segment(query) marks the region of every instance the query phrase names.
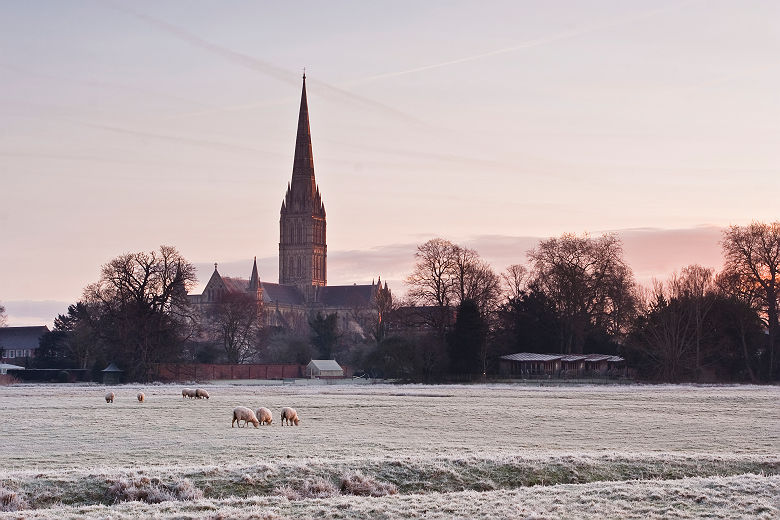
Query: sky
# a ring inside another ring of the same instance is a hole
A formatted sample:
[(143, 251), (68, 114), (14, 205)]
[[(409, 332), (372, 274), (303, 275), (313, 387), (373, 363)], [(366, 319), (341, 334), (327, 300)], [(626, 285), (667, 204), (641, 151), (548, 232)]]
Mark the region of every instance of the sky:
[(305, 66), (316, 176), (328, 215), (329, 284), (366, 283), (380, 275), (400, 294), (417, 244), (439, 236), (474, 248), (498, 270), (526, 260), (526, 252), (541, 239), (566, 233), (618, 233), (639, 282), (648, 283), (694, 262), (718, 268), (723, 227), (779, 219), (780, 159), (780, 3), (773, 1), (481, 1), (303, 2), (91, 0), (23, 2), (0, 0), (0, 297), (12, 325), (48, 323), (99, 277), (100, 266), (119, 254), (172, 245), (198, 267), (202, 286), (218, 261), (222, 274), (249, 277), (252, 258), (258, 256), (261, 280), (277, 281), (278, 213), (291, 173), (302, 70)]

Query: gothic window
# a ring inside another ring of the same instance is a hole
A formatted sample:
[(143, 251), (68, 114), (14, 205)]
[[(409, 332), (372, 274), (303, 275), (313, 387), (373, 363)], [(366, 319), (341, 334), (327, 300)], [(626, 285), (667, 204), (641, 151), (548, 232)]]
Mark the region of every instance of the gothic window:
[(303, 273), (302, 262), (300, 257), (298, 257), (297, 260), (297, 273), (300, 277)]

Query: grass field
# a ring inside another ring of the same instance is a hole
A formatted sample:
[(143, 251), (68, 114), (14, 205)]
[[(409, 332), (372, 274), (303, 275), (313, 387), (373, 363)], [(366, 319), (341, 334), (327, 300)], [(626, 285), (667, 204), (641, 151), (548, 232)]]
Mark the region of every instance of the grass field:
[[(537, 387), (502, 385), (475, 386), (313, 385), (264, 386), (209, 384), (210, 400), (182, 399), (180, 386), (117, 386), (115, 404), (104, 403), (105, 386), (0, 386), (0, 518), (312, 518), (702, 518), (780, 518), (780, 387), (609, 386)], [(271, 408), (275, 423), (261, 428), (231, 428), (231, 411), (236, 405)], [(299, 427), (281, 427), (278, 413), (282, 406), (296, 407), (302, 420)], [(145, 391), (147, 402), (137, 403), (137, 391)]]

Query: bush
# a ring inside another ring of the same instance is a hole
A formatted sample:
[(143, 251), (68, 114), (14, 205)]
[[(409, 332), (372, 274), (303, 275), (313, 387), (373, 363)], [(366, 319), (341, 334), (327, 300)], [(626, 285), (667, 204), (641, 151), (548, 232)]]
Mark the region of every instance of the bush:
[(0, 512), (13, 512), (23, 510), (29, 508), (29, 504), (22, 495), (15, 491), (10, 490), (4, 487), (0, 487)]
[(131, 477), (112, 480), (107, 492), (109, 496), (116, 502), (133, 501), (140, 501), (148, 503), (158, 503), (168, 501), (185, 501), (203, 498), (203, 492), (186, 479), (178, 480), (172, 484), (166, 485), (157, 478), (152, 479), (146, 476), (135, 478)]
[(372, 477), (363, 474), (359, 472), (355, 472), (347, 475), (342, 478), (340, 487), (342, 494), (377, 497), (381, 496), (397, 494), (398, 490), (394, 484), (382, 482)]

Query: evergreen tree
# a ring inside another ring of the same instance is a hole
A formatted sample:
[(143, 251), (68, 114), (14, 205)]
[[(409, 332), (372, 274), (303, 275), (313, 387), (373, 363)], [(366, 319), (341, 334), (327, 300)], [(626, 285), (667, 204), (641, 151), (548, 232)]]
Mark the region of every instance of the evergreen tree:
[(337, 314), (333, 313), (323, 317), (322, 312), (318, 312), (316, 316), (308, 322), (312, 331), (311, 342), (320, 359), (333, 359), (333, 354), (340, 338), (337, 325)]
[(478, 374), (484, 371), (481, 355), (486, 343), (487, 327), (476, 301), (467, 298), (458, 307), (454, 329), (449, 336), (450, 369), (453, 374)]

